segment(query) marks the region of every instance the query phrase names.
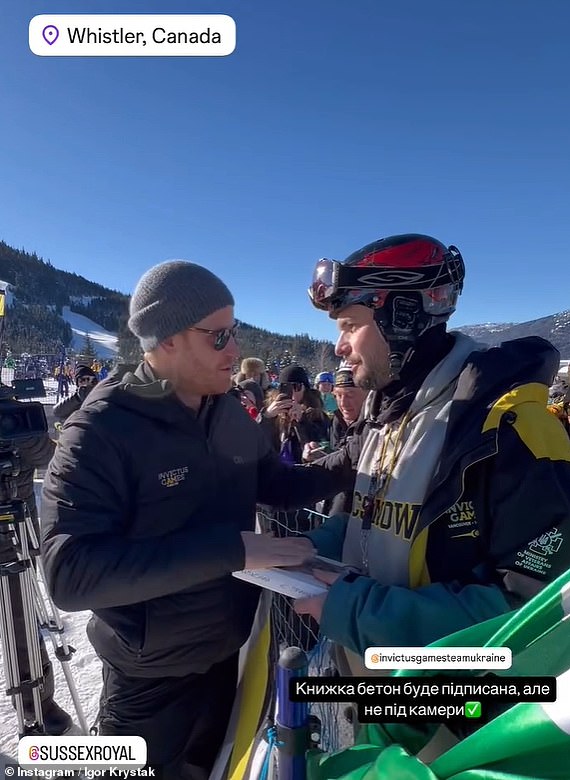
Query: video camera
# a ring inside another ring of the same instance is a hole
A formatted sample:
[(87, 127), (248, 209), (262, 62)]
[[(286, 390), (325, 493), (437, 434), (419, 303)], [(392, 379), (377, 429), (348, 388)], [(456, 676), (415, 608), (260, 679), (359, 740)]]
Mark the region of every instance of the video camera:
[(21, 439), (44, 434), (49, 430), (43, 404), (39, 402), (30, 402), (17, 400), (13, 389), (6, 386), (0, 386), (0, 451), (13, 450), (17, 445), (17, 441)]
[(19, 476), (21, 470), (20, 457), (18, 451), (18, 442), (31, 437), (45, 435), (48, 429), (47, 420), (43, 406), (40, 402), (27, 402), (16, 400), (14, 389), (0, 384), (0, 504), (14, 506), (12, 502), (18, 499), (18, 489), (15, 477)]

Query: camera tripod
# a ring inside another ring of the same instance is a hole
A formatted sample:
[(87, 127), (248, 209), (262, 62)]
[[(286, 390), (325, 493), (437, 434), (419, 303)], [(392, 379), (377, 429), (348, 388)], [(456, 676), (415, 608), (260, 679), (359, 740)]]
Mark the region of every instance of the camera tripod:
[[(89, 734), (88, 728), (68, 662), (75, 651), (67, 642), (64, 636), (64, 626), (57, 609), (47, 593), (42, 592), (37, 574), (46, 582), (39, 552), (39, 543), (26, 502), (16, 499), (0, 503), (0, 560), (5, 561), (0, 564), (0, 636), (7, 689), (6, 694), (12, 697), (16, 712), (20, 737), (45, 733), (41, 696), (41, 688), (45, 681), (40, 645), (39, 629), (49, 630), (55, 656), (60, 662), (74, 705), (82, 733)], [(18, 646), (15, 625), (13, 596), (21, 599), (27, 658), (22, 658), (22, 648)], [(33, 719), (26, 715), (24, 694), (28, 700), (33, 702)], [(9, 463), (3, 462), (0, 466), (5, 468)], [(2, 482), (8, 478), (4, 472)]]

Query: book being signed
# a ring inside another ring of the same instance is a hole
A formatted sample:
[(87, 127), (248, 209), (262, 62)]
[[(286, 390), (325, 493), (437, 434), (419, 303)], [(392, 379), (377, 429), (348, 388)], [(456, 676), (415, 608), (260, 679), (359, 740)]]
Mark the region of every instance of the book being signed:
[(312, 572), (316, 569), (328, 571), (340, 574), (353, 569), (338, 561), (318, 556), (316, 556), (302, 566), (283, 568), (276, 567), (265, 569), (245, 570), (234, 572), (232, 576), (294, 599), (315, 596), (328, 592), (328, 586), (316, 578)]

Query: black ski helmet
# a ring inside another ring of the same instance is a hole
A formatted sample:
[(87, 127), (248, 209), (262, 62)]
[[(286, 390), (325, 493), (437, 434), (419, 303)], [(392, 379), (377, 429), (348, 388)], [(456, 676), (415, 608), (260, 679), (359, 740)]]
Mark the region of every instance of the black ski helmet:
[(354, 304), (366, 305), (374, 310), (374, 319), (390, 346), (392, 374), (395, 378), (412, 353), (419, 336), (429, 328), (448, 320), (455, 309), (458, 297), (462, 290), (465, 272), (463, 257), (455, 246), (447, 247), (435, 238), (420, 234), (402, 234), (375, 241), (354, 252), (341, 262), (323, 258), (317, 263), (309, 293), (312, 302), (317, 308), (333, 313)]

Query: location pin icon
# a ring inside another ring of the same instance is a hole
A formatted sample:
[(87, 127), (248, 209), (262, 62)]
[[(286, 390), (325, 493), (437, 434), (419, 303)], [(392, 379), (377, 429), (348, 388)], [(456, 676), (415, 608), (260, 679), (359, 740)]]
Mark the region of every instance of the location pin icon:
[(53, 25), (49, 25), (44, 28), (42, 33), (43, 37), (48, 44), (51, 45), (56, 42), (56, 41), (59, 36), (59, 31), (57, 27)]

